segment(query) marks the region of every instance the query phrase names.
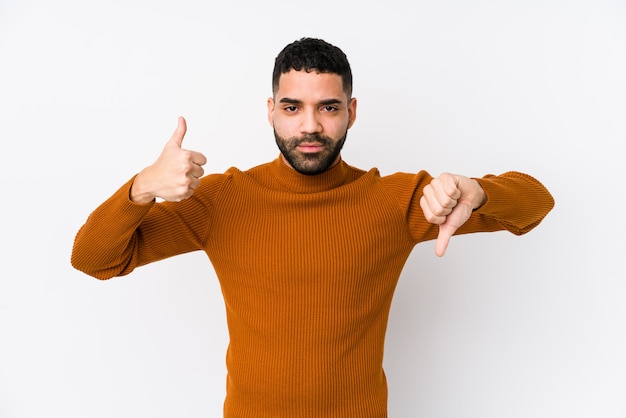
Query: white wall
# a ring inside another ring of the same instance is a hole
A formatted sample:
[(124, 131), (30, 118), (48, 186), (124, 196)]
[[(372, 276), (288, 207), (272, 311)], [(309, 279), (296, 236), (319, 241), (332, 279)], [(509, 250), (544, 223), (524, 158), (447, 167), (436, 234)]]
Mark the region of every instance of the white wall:
[(184, 144), (209, 156), (208, 171), (220, 172), (233, 165), (244, 169), (278, 156), (265, 113), (274, 56), (285, 44), (303, 36), (321, 37), (345, 49), (353, 66), (359, 111), (343, 155), (349, 163), (366, 168), (377, 165), (384, 175), (397, 171), (451, 171), (473, 176), (512, 170), (526, 171), (542, 180), (555, 195), (557, 206), (539, 228), (522, 238), (500, 233), (454, 238), (445, 258), (435, 258), (432, 242), (417, 246), (400, 281), (390, 318), (385, 364), (390, 388), (390, 417), (398, 418), (626, 417), (626, 287), (624, 270), (624, 141), (626, 137), (626, 4), (617, 0), (445, 1), (245, 2), (157, 1), (1, 0), (0, 5), (0, 145), (3, 269), (0, 281), (0, 418), (219, 417), (224, 395), (227, 334), (219, 285), (204, 254), (190, 254), (142, 268), (125, 278), (99, 282), (72, 269), (69, 260), (74, 235), (92, 209), (137, 171), (154, 160), (174, 129), (177, 115), (187, 116), (189, 130)]

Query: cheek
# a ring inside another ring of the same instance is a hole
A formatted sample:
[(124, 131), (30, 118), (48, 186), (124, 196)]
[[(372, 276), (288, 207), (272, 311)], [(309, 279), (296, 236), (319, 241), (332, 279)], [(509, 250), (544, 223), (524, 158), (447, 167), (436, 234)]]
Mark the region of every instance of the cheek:
[(297, 125), (295, 125), (294, 120), (296, 118), (292, 118), (276, 117), (276, 115), (273, 119), (273, 125), (272, 125), (274, 129), (280, 136), (284, 137), (288, 137), (292, 136), (295, 132)]
[(349, 121), (346, 119), (338, 119), (332, 121), (325, 126), (326, 134), (333, 137), (333, 138), (337, 138), (343, 136), (347, 129), (349, 125)]

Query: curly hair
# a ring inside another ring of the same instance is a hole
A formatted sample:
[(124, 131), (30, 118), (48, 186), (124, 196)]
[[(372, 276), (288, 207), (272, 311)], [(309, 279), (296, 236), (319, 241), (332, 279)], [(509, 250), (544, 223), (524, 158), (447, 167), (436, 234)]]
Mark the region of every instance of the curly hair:
[(337, 74), (342, 77), (343, 88), (349, 98), (352, 96), (352, 75), (351, 68), (346, 55), (341, 49), (323, 40), (314, 38), (307, 38), (305, 37), (291, 43), (286, 46), (275, 58), (275, 62), (272, 79), (272, 90), (274, 94), (277, 92), (280, 77), (283, 73), (287, 73), (292, 70), (300, 71)]

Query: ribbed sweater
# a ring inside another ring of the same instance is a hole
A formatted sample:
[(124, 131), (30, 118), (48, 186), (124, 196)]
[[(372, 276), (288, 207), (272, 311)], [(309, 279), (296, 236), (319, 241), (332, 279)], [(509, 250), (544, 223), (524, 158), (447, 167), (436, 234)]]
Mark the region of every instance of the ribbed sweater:
[[(71, 263), (78, 269), (101, 280), (128, 274), (136, 267), (182, 253), (201, 250), (207, 253), (218, 277), (225, 302), (230, 340), (227, 355), (227, 394), (224, 406), (225, 418), (382, 418), (387, 416), (387, 385), (382, 365), (385, 334), (393, 293), (405, 262), (417, 243), (436, 238), (438, 227), (427, 222), (418, 203), (423, 189), (433, 178), (426, 171), (381, 176), (376, 168), (365, 172), (341, 162), (326, 172), (315, 176), (300, 175), (278, 159), (243, 172), (233, 167), (222, 174), (206, 175), (192, 197), (177, 203), (165, 202), (136, 205), (129, 198), (132, 178), (91, 214), (76, 236)], [(488, 175), (477, 179), (487, 194), (487, 200), (457, 233), (466, 233), (505, 230), (523, 235), (539, 224), (554, 205), (552, 197), (540, 182), (523, 173), (509, 172), (498, 176)]]

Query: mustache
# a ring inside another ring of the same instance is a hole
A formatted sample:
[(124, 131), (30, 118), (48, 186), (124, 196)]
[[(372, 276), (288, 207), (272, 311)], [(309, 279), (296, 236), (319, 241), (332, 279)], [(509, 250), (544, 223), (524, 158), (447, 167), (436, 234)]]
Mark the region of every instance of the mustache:
[(290, 140), (292, 146), (296, 147), (304, 143), (318, 143), (325, 146), (332, 140), (322, 135), (315, 133), (310, 134), (306, 134), (300, 137), (295, 137)]

